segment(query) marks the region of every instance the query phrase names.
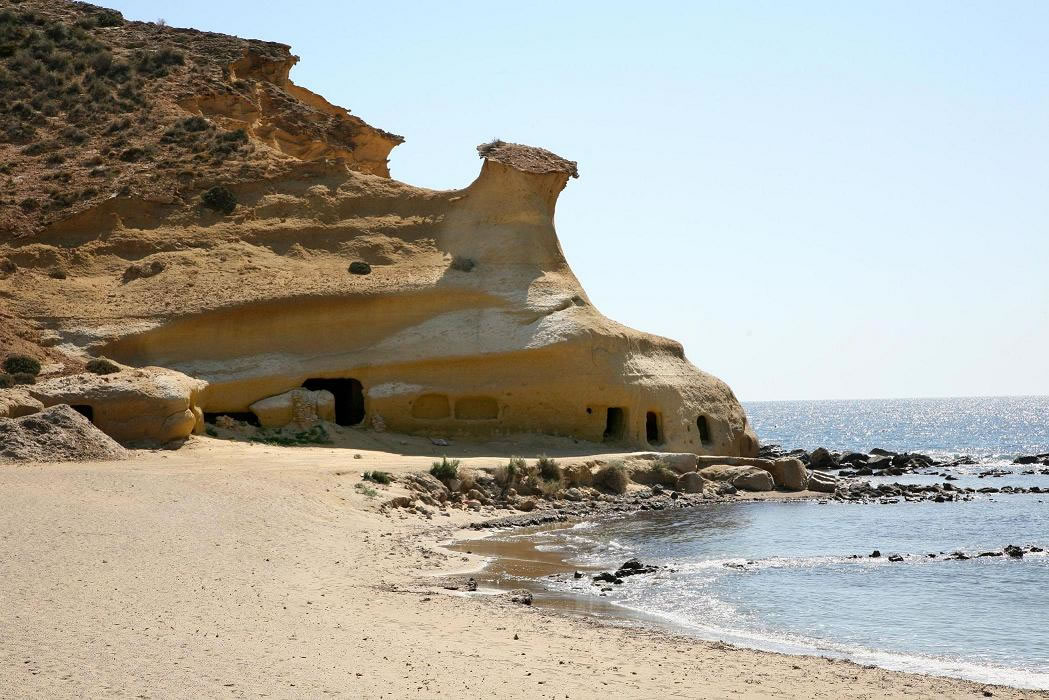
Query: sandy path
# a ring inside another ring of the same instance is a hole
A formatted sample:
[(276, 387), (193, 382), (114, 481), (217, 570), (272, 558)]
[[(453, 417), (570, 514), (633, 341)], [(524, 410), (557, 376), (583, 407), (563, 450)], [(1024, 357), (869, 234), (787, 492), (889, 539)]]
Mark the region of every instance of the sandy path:
[[(982, 697), (982, 685), (858, 667), (849, 663), (740, 650), (647, 632), (607, 627), (493, 599), (458, 598), (417, 577), (419, 570), (468, 566), (460, 556), (434, 551), (429, 545), (467, 521), (465, 514), (429, 521), (376, 514), (377, 501), (354, 491), (359, 471), (376, 467), (398, 471), (425, 466), (430, 459), (365, 452), (356, 460), (351, 450), (255, 447), (199, 439), (179, 452), (142, 452), (130, 463), (0, 466), (0, 582), (0, 694), (4, 697), (456, 697), (584, 698), (589, 697)], [(1045, 694), (994, 688), (994, 697), (1049, 697)]]

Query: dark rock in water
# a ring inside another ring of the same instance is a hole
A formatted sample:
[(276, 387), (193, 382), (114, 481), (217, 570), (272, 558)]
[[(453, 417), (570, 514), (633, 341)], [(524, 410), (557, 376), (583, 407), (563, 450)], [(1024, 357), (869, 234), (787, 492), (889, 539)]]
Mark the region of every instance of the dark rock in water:
[(621, 578), (628, 577), (633, 575), (651, 573), (657, 571), (659, 567), (650, 565), (643, 565), (638, 559), (634, 558), (623, 563), (619, 569), (613, 574), (617, 578)]
[(1043, 552), (1044, 550), (1043, 548), (1036, 546), (1030, 546), (1028, 550), (1029, 552), (1036, 553)]
[(893, 562), (900, 562), (904, 561), (903, 555), (895, 554), (888, 557), (888, 561)]
[(893, 466), (892, 462), (893, 458), (890, 456), (883, 455), (871, 457), (866, 463), (866, 468), (874, 470), (878, 470), (887, 469)]
[(895, 456), (897, 453), (879, 448), (874, 448), (868, 453), (872, 455), (883, 456)]
[(865, 464), (869, 458), (867, 454), (852, 452), (844, 455), (838, 460), (839, 464), (849, 464), (853, 465), (860, 464)]
[(1003, 556), (1003, 552), (984, 552), (977, 555), (977, 558), (988, 557), (999, 557)]
[(881, 557), (881, 554), (879, 550), (874, 550), (869, 556), (869, 558), (877, 558)]
[(875, 473), (871, 468), (863, 467), (853, 472), (853, 476), (871, 476)]
[(596, 582), (606, 582), (611, 583), (616, 580), (616, 576), (610, 572), (601, 572), (593, 576), (593, 580)]
[(810, 468), (820, 470), (829, 470), (839, 468), (838, 460), (825, 448), (820, 447), (810, 452)]
[(770, 444), (768, 445), (762, 445), (759, 449), (758, 457), (764, 459), (774, 459), (785, 456), (787, 453), (779, 444)]
[(971, 558), (969, 556), (960, 551), (956, 551), (946, 557), (949, 559), (960, 560), (967, 560)]
[(1040, 461), (1038, 456), (1034, 455), (1021, 455), (1013, 460), (1013, 464), (1024, 465), (1032, 464), (1037, 463)]
[(471, 577), (468, 581), (466, 585), (466, 591), (477, 591), (477, 583), (475, 579)]
[(580, 579), (583, 577), (583, 573), (578, 571), (574, 571), (574, 578), (576, 579)]
[(1004, 548), (1004, 553), (1010, 557), (1015, 558), (1021, 558), (1025, 555), (1023, 551), (1020, 547), (1013, 545), (1009, 545)]

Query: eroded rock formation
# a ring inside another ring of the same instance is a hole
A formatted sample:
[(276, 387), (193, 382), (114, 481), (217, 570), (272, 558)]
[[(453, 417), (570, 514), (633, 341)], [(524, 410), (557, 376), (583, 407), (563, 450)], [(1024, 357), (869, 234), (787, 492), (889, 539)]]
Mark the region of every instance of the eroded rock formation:
[[(432, 191), (389, 179), (385, 156), (401, 139), (372, 127), (287, 80), (294, 58), (281, 46), (246, 44), (230, 58), (234, 38), (209, 34), (229, 59), (224, 74), (229, 90), (211, 81), (200, 95), (173, 94), (171, 119), (180, 124), (193, 117), (245, 136), (253, 168), (222, 171), (237, 206), (227, 216), (202, 206), (201, 194), (213, 181), (195, 181), (160, 200), (122, 192), (47, 223), (33, 235), (7, 235), (0, 245), (0, 259), (9, 262), (0, 286), (16, 318), (49, 337), (49, 346), (71, 358), (67, 374), (90, 355), (104, 355), (132, 367), (163, 367), (187, 377), (176, 382), (188, 405), (166, 404), (152, 413), (188, 411), (171, 436), (198, 428), (201, 413), (243, 413), (262, 400), (299, 388), (332, 392), (336, 423), (386, 426), (389, 430), (445, 436), (487, 437), (515, 433), (548, 433), (631, 447), (729, 455), (756, 455), (757, 441), (728, 385), (690, 365), (679, 343), (629, 329), (605, 317), (593, 306), (564, 258), (553, 224), (556, 201), (570, 178), (578, 176), (577, 164), (538, 148), (496, 141), (478, 148), (483, 162), (478, 179), (462, 190)], [(61, 381), (97, 395), (103, 385), (81, 373)], [(195, 35), (194, 55), (207, 55), (205, 38)], [(33, 395), (55, 397), (49, 381)]]

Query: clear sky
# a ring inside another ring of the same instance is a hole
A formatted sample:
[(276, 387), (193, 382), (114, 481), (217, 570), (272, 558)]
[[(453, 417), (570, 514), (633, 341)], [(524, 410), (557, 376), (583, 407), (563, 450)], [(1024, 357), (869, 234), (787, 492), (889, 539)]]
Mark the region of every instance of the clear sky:
[(581, 178), (570, 182), (558, 204), (557, 227), (567, 257), (598, 309), (633, 327), (681, 340), (691, 361), (726, 380), (743, 400), (774, 399), (1049, 394), (1049, 1), (715, 2), (439, 2), (288, 0), (95, 0), (122, 10), (125, 16), (288, 43), (301, 59), (291, 78), (373, 124), (407, 137), (390, 158), (394, 178), (435, 189), (465, 187), (480, 170), (474, 146), (494, 138), (542, 146), (579, 162)]

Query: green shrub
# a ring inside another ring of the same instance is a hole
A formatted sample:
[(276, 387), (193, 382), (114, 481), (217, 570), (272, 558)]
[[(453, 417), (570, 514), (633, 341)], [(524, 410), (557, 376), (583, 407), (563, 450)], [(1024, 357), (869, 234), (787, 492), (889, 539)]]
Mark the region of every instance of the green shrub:
[(368, 275), (371, 271), (371, 267), (368, 263), (361, 261), (356, 261), (351, 263), (348, 269), (350, 273), (360, 275)]
[(104, 8), (98, 8), (94, 15), (95, 24), (99, 27), (113, 27), (122, 26), (125, 21), (121, 13), (115, 10)]
[(170, 48), (164, 48), (154, 52), (140, 50), (135, 52), (132, 62), (136, 71), (151, 77), (163, 77), (168, 75), (170, 66), (183, 65), (185, 63), (183, 54)]
[(227, 215), (233, 212), (237, 204), (236, 196), (227, 187), (220, 185), (212, 187), (202, 194), (201, 198), (204, 206), (217, 212)]
[(541, 478), (545, 481), (556, 481), (560, 482), (562, 478), (561, 468), (555, 460), (550, 458), (545, 455), (540, 455), (537, 460), (537, 465)]
[(34, 358), (25, 355), (15, 354), (11, 354), (3, 361), (2, 366), (5, 372), (12, 375), (21, 374), (28, 374), (34, 376), (38, 375), (41, 370), (41, 365), (39, 361)]
[(626, 493), (629, 482), (629, 476), (625, 467), (621, 461), (616, 460), (609, 463), (598, 470), (594, 477), (594, 484), (603, 488), (614, 494), (622, 494)]
[(130, 147), (121, 152), (118, 157), (121, 161), (128, 162), (134, 162), (142, 159), (147, 154), (144, 149), (137, 147)]
[(316, 444), (330, 444), (332, 440), (323, 425), (318, 424), (312, 428), (287, 436), (277, 433), (273, 433), (263, 430), (259, 435), (252, 437), (249, 441), (281, 446), (296, 446)]
[(430, 470), (430, 474), (443, 482), (452, 480), (457, 478), (460, 461), (459, 459), (448, 460), (446, 456), (439, 462), (433, 462)]
[(36, 375), (31, 373), (13, 373), (10, 375), (14, 384), (19, 385), (32, 385), (36, 383)]
[(86, 363), (86, 371), (100, 375), (104, 375), (116, 373), (120, 371), (120, 367), (111, 361), (105, 358), (94, 358)]
[(366, 471), (362, 476), (363, 480), (381, 484), (387, 485), (393, 482), (393, 476), (389, 472), (377, 471)]
[(511, 457), (507, 465), (502, 465), (496, 468), (493, 475), (497, 483), (502, 487), (504, 491), (512, 487), (521, 479), (527, 476), (527, 465), (524, 459), (516, 457)]
[(0, 376), (0, 389), (9, 388), (14, 386), (14, 380), (9, 374), (3, 373)]
[(365, 483), (361, 482), (355, 485), (355, 489), (363, 495), (369, 499), (374, 498), (378, 495), (378, 491), (368, 486)]

